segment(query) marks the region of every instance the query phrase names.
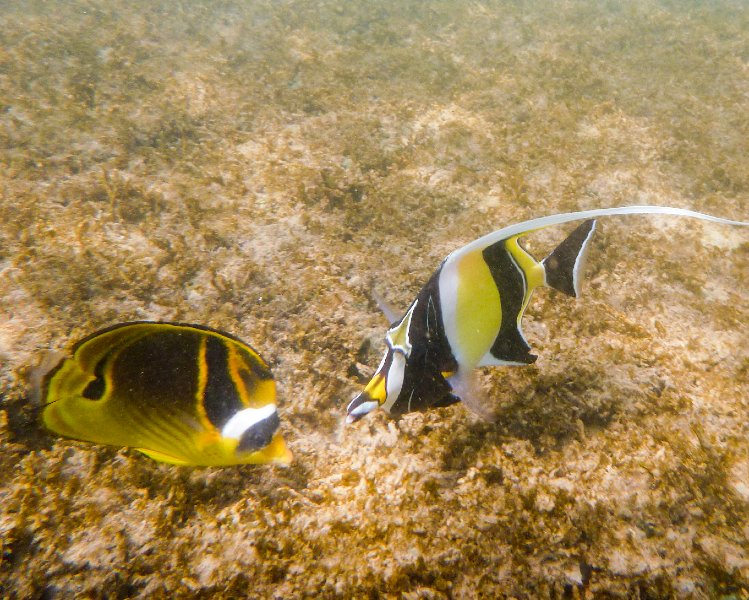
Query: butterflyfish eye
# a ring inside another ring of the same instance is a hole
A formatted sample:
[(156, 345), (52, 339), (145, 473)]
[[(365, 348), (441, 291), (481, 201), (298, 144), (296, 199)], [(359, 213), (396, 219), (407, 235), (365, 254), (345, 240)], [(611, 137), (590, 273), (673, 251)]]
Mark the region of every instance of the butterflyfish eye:
[(85, 441), (134, 448), (156, 460), (179, 465), (220, 466), (239, 464), (289, 463), (292, 457), (279, 430), (280, 422), (276, 407), (276, 387), (269, 366), (252, 347), (229, 334), (198, 325), (151, 322), (123, 323), (94, 333), (74, 345), (68, 357), (48, 373), (43, 383), (43, 423), (50, 430), (63, 436)]
[(273, 436), (280, 425), (280, 419), (275, 411), (272, 415), (251, 426), (241, 437), (239, 443), (238, 448), (243, 451), (256, 450), (266, 446), (270, 443)]

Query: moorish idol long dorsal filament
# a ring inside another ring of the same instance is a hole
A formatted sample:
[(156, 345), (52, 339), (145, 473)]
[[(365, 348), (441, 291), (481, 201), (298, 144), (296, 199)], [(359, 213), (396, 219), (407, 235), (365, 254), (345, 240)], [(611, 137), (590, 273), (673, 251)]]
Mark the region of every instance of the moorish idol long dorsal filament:
[(160, 322), (130, 322), (116, 325), (94, 333), (76, 343), (66, 357), (43, 378), (41, 393), (44, 403), (41, 419), (47, 428), (66, 437), (109, 445), (132, 447), (157, 461), (189, 466), (225, 466), (239, 464), (289, 463), (292, 458), (279, 429), (280, 422), (276, 406), (276, 387), (269, 366), (250, 345), (226, 333), (198, 325)]
[[(353, 422), (379, 407), (394, 415), (453, 404), (470, 396), (470, 373), (478, 366), (531, 364), (536, 360), (522, 332), (522, 317), (535, 288), (542, 286), (552, 287), (574, 297), (579, 295), (582, 266), (598, 217), (633, 214), (659, 214), (689, 217), (726, 225), (749, 226), (749, 222), (735, 221), (680, 208), (657, 206), (624, 206), (552, 215), (511, 225), (482, 237), (453, 252), (445, 258), (401, 318), (393, 322), (386, 335), (387, 347), (382, 361), (365, 389), (350, 402), (347, 409), (347, 422)], [(530, 232), (571, 221), (584, 221), (547, 257), (539, 262), (519, 245), (519, 239)]]

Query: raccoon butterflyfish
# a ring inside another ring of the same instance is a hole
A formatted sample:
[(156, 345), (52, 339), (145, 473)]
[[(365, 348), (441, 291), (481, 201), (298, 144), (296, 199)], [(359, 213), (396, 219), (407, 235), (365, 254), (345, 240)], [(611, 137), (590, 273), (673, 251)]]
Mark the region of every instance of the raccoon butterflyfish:
[[(365, 389), (350, 402), (347, 408), (347, 423), (354, 422), (379, 406), (392, 415), (450, 405), (462, 400), (480, 413), (486, 414), (487, 410), (480, 398), (475, 397), (471, 374), (476, 366), (527, 365), (536, 360), (522, 332), (522, 317), (535, 288), (547, 285), (575, 298), (579, 295), (581, 273), (588, 244), (595, 229), (595, 217), (632, 214), (664, 214), (690, 217), (728, 225), (749, 226), (749, 222), (734, 221), (683, 209), (655, 206), (626, 206), (553, 215), (511, 225), (480, 238), (453, 252), (445, 258), (400, 319), (391, 309), (381, 306), (392, 325), (385, 335), (386, 347), (384, 357)], [(521, 247), (519, 239), (529, 233), (554, 225), (579, 220), (584, 221), (547, 257), (539, 262)]]
[(75, 439), (111, 445), (132, 447), (158, 461), (179, 465), (224, 466), (239, 464), (290, 463), (292, 457), (278, 428), (280, 423), (276, 407), (276, 388), (269, 366), (249, 345), (225, 333), (196, 325), (156, 322), (123, 323), (96, 332), (73, 345), (69, 357), (63, 359), (43, 378), (41, 392), (44, 404), (42, 419), (45, 426), (57, 434)]

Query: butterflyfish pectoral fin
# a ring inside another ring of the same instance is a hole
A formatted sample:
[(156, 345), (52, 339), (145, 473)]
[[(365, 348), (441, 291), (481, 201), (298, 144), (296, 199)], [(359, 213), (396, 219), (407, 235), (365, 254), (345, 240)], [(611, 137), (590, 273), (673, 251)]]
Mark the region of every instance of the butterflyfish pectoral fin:
[(596, 221), (591, 219), (586, 221), (580, 225), (545, 258), (542, 262), (545, 272), (547, 285), (572, 297), (578, 297), (580, 293), (580, 282), (591, 238), (595, 230)]

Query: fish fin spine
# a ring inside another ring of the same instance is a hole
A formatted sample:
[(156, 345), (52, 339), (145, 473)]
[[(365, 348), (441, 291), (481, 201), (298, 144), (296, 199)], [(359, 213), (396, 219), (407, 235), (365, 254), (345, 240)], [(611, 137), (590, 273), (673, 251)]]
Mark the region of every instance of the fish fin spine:
[(546, 277), (546, 285), (573, 297), (578, 297), (580, 293), (580, 275), (584, 267), (590, 240), (595, 230), (596, 222), (593, 218), (581, 224), (542, 261)]

